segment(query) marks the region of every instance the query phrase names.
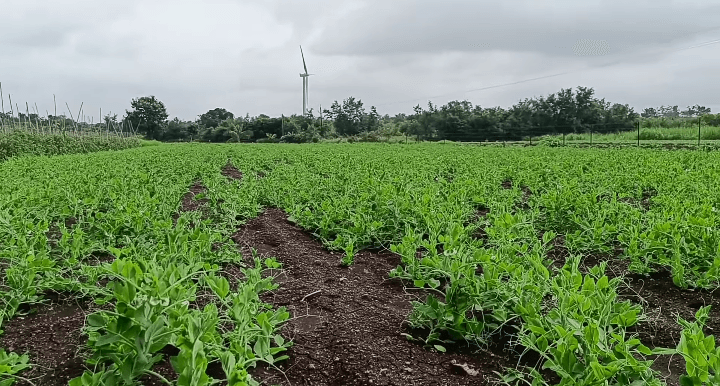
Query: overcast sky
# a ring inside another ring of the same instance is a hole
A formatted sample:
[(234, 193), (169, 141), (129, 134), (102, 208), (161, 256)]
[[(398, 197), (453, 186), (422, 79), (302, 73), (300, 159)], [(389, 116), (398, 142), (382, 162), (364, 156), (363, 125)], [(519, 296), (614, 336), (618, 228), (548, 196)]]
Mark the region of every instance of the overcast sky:
[(298, 45), (303, 45), (309, 73), (310, 104), (315, 110), (353, 95), (385, 115), (411, 111), (414, 105), (466, 99), (486, 107), (508, 107), (526, 97), (545, 95), (570, 87), (594, 87), (598, 96), (612, 102), (628, 103), (638, 111), (647, 106), (702, 104), (720, 113), (720, 43), (720, 26), (720, 0), (615, 0), (525, 1), (317, 0), (193, 1), (171, 0), (0, 0), (0, 72), (6, 112), (8, 108), (8, 92), (24, 112), (25, 101), (53, 114), (53, 93), (57, 96), (58, 113), (66, 113), (66, 102), (75, 115), (80, 107), (97, 121), (100, 111), (123, 114), (134, 97), (154, 95), (166, 104), (170, 116), (190, 120), (212, 108), (223, 107), (238, 115), (286, 115), (302, 113), (302, 64)]

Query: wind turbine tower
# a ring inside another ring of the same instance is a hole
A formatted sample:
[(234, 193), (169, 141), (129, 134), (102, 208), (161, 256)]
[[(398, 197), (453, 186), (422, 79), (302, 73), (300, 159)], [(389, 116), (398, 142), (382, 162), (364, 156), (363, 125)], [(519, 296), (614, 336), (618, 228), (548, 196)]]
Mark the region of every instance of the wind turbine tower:
[(309, 74), (307, 68), (304, 57), (303, 51), (301, 45), (300, 47), (303, 64), (305, 73), (300, 73), (300, 77), (302, 78), (303, 82), (303, 116), (307, 115), (308, 97), (308, 77), (314, 74)]

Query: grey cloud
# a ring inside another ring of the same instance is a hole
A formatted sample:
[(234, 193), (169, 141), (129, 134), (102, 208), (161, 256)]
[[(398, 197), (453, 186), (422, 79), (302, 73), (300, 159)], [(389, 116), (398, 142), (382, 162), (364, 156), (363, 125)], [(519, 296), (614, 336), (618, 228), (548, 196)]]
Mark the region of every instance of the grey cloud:
[[(99, 116), (99, 109), (123, 113), (133, 97), (155, 95), (167, 105), (170, 115), (190, 120), (211, 108), (223, 107), (239, 115), (263, 113), (273, 115), (300, 113), (302, 60), (297, 46), (302, 43), (310, 73), (310, 102), (314, 109), (354, 95), (383, 113), (411, 112), (413, 105), (468, 99), (484, 106), (510, 106), (518, 100), (581, 85), (595, 88), (598, 96), (639, 107), (663, 104), (691, 105), (697, 103), (712, 107), (718, 93), (709, 86), (718, 82), (716, 66), (720, 44), (681, 52), (676, 49), (720, 38), (720, 2), (707, 0), (611, 1), (536, 1), (322, 0), (230, 0), (207, 2), (184, 0), (23, 0), (4, 3), (0, 18), (0, 81), (16, 102), (37, 102), (41, 111), (52, 110), (52, 94), (57, 94), (60, 107), (67, 101), (74, 110), (84, 103), (85, 111)], [(568, 74), (521, 83), (512, 83), (559, 73)], [(510, 86), (486, 89), (503, 83)]]
[(606, 41), (608, 53), (617, 53), (633, 49), (643, 49), (657, 45), (689, 40), (697, 34), (720, 28), (720, 5), (713, 3), (677, 6), (668, 1), (641, 2), (605, 1), (598, 7), (582, 1), (564, 2), (537, 2), (513, 1), (501, 2), (403, 0), (399, 1), (368, 1), (363, 9), (336, 21), (328, 27), (322, 39), (312, 46), (320, 53), (341, 53), (349, 55), (380, 55), (399, 52), (434, 52), (508, 50), (521, 52), (532, 51), (551, 55), (566, 56), (575, 55), (572, 48), (582, 39)]
[(71, 2), (30, 0), (8, 2), (0, 7), (0, 44), (7, 46), (14, 46), (47, 49), (53, 47), (60, 47), (67, 43), (75, 33), (82, 31), (99, 24), (103, 24), (114, 18), (131, 13), (135, 1), (105, 0), (101, 2), (88, 0), (79, 0)]

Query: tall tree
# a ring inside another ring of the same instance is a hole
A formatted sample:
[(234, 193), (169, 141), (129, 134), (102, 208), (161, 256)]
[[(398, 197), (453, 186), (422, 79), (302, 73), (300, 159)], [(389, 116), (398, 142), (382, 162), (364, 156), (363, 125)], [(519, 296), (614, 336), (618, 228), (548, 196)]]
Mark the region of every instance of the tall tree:
[(652, 108), (645, 108), (643, 111), (640, 115), (645, 118), (657, 118), (659, 115), (658, 111), (654, 108), (650, 107)]
[(361, 100), (357, 100), (351, 96), (340, 105), (337, 101), (334, 101), (329, 110), (323, 112), (333, 120), (337, 133), (341, 135), (355, 135), (361, 132), (363, 128), (362, 126), (364, 118), (366, 114)]
[(371, 106), (370, 113), (365, 116), (365, 124), (364, 131), (374, 131), (380, 128), (380, 116), (375, 106)]
[(228, 119), (234, 119), (234, 114), (230, 112), (223, 108), (215, 108), (199, 116), (199, 124), (205, 128), (215, 128)]
[(132, 111), (126, 111), (126, 115), (125, 120), (129, 122), (140, 132), (145, 134), (148, 139), (156, 139), (161, 132), (164, 123), (167, 119), (168, 115), (164, 104), (153, 96), (148, 97), (142, 97), (131, 100)]
[(704, 115), (710, 113), (711, 109), (704, 106), (701, 106), (697, 104), (694, 106), (689, 106), (686, 108), (688, 109), (681, 112), (681, 115), (685, 117), (694, 117)]

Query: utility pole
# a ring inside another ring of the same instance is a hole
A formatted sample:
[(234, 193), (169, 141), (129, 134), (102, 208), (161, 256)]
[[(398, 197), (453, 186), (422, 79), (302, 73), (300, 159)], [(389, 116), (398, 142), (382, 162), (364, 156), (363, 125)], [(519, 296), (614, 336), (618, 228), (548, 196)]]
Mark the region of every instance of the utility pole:
[(0, 126), (2, 127), (3, 133), (4, 131), (4, 120), (5, 116), (4, 103), (4, 98), (2, 93), (2, 89), (1, 82), (0, 83), (0, 103), (2, 106), (2, 116), (0, 119)]
[(698, 112), (698, 146), (700, 146), (701, 136), (701, 116)]

